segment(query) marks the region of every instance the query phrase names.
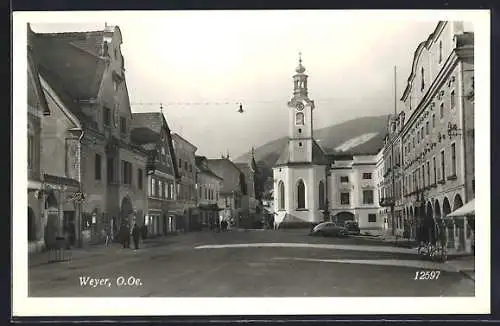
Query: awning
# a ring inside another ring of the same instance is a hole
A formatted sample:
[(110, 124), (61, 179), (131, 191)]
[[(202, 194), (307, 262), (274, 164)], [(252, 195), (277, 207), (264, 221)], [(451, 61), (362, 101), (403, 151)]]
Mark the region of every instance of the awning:
[(447, 215), (446, 217), (456, 217), (461, 216), (474, 215), (475, 213), (475, 200), (473, 199), (467, 203), (453, 212)]

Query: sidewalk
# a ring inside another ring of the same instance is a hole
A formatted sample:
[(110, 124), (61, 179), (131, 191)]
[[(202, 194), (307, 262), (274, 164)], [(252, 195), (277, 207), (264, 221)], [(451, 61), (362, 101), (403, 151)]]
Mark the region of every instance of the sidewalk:
[(449, 260), (445, 263), (453, 267), (456, 271), (461, 273), (467, 277), (473, 280), (475, 280), (475, 257), (473, 256), (469, 256), (465, 257), (462, 257)]
[[(116, 255), (124, 251), (121, 243), (111, 243), (110, 245), (100, 244), (89, 245), (83, 248), (74, 248), (65, 251), (65, 261), (73, 261), (87, 258), (104, 257), (102, 256)], [(55, 254), (51, 254), (47, 251), (43, 252), (37, 252), (29, 254), (28, 259), (28, 268), (31, 268), (44, 265), (61, 263), (62, 261), (49, 262), (49, 254), (53, 258)], [(142, 240), (140, 244), (140, 249), (145, 249), (157, 246), (163, 245), (173, 238), (170, 237), (160, 237), (156, 238)], [(133, 244), (131, 244), (131, 248), (133, 248)]]

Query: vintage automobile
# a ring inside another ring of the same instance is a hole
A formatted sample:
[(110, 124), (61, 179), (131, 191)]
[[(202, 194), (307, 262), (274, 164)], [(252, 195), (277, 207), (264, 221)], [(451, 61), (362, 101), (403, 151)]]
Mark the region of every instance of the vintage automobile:
[(354, 221), (345, 221), (344, 226), (346, 229), (349, 235), (360, 235), (360, 230), (358, 222)]
[(348, 235), (348, 232), (346, 228), (338, 225), (332, 222), (324, 222), (319, 224), (312, 228), (309, 234), (312, 236), (325, 236), (340, 237), (344, 237)]

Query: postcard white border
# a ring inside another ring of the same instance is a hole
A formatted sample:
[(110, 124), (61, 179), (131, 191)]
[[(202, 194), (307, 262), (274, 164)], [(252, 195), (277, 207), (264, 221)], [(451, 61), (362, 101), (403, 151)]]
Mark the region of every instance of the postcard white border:
[[(82, 23), (112, 21), (115, 15), (137, 21), (159, 19), (163, 12), (127, 11), (67, 12), (14, 12), (13, 17), (13, 205), (12, 231), (13, 239), (13, 277), (12, 281), (13, 299), (12, 312), (14, 316), (82, 316), (117, 315), (121, 316), (144, 315), (234, 315), (293, 315), (302, 314), (315, 315), (319, 314), (334, 315), (357, 314), (479, 314), (490, 313), (490, 116), (490, 12), (486, 10), (405, 10), (391, 11), (348, 10), (344, 11), (325, 11), (315, 14), (336, 14), (335, 19), (436, 21), (441, 20), (459, 20), (473, 23), (475, 35), (475, 80), (476, 104), (475, 108), (476, 140), (475, 155), (478, 166), (476, 170), (476, 257), (476, 296), (472, 298), (312, 298), (191, 298), (168, 299), (152, 298), (27, 298), (27, 228), (26, 209), (27, 205), (26, 150), (27, 116), (26, 112), (27, 94), (26, 23), (31, 22), (63, 22)], [(264, 12), (249, 11), (244, 14), (257, 15)], [(316, 13), (311, 11), (301, 11), (300, 15)], [(279, 17), (281, 12), (268, 13)], [(287, 14), (300, 14), (288, 10)], [(178, 14), (194, 14), (179, 11)]]

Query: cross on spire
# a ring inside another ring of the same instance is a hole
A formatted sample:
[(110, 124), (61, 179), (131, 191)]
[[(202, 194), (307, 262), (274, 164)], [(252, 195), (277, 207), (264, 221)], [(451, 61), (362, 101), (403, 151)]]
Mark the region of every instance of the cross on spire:
[(302, 62), (302, 58), (301, 55), (302, 57), (302, 52), (300, 51), (298, 52), (299, 58), (299, 64), (303, 63)]

